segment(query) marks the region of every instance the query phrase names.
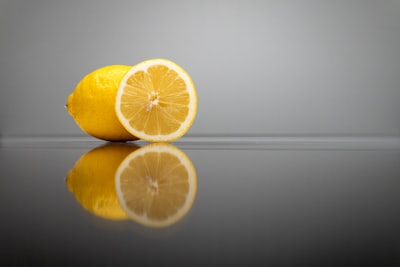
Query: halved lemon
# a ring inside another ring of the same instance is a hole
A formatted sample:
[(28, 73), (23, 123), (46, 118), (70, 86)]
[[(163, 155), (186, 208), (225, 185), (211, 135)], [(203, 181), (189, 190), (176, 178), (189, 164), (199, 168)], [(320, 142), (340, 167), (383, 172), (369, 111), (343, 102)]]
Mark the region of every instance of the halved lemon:
[(192, 163), (185, 153), (174, 146), (166, 143), (157, 143), (148, 145), (137, 150), (128, 155), (118, 168), (115, 178), (116, 190), (120, 204), (130, 218), (140, 224), (150, 227), (166, 227), (174, 224), (183, 218), (189, 211), (193, 205), (197, 190), (197, 177), (195, 169)]
[(194, 85), (191, 78), (185, 70), (175, 63), (169, 60), (163, 59), (151, 59), (142, 62), (134, 66), (126, 73), (119, 86), (116, 99), (116, 113), (118, 118), (125, 129), (133, 135), (141, 139), (152, 142), (167, 142), (178, 139), (188, 131), (192, 124), (196, 115), (197, 109), (197, 96)]

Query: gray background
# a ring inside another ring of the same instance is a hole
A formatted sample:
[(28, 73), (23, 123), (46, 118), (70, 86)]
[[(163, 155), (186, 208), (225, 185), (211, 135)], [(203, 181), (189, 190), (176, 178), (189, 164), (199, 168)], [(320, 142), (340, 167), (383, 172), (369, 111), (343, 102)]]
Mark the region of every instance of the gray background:
[(400, 135), (400, 1), (167, 1), (108, 1), (0, 0), (0, 89), (0, 134), (4, 136), (25, 135), (84, 135), (75, 124), (64, 108), (67, 97), (85, 74), (104, 65), (119, 64), (133, 65), (143, 60), (156, 57), (168, 58), (175, 61), (187, 70), (195, 82), (199, 99), (198, 114), (189, 134), (335, 135)]

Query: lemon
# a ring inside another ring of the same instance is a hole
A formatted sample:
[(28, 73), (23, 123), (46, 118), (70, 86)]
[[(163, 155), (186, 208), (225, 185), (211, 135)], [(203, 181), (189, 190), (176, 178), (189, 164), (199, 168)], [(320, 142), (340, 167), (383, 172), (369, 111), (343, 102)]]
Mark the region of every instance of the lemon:
[(187, 155), (182, 151), (176, 147), (167, 143), (155, 143), (143, 147), (131, 153), (125, 159), (120, 165), (115, 176), (115, 181), (117, 194), (120, 204), (131, 219), (140, 224), (150, 227), (168, 227), (180, 221), (190, 210), (194, 202), (197, 191), (197, 176), (194, 166)]
[(194, 84), (188, 73), (181, 67), (177, 64), (169, 60), (163, 59), (151, 59), (139, 63), (131, 68), (124, 76), (119, 86), (116, 98), (116, 104), (115, 106), (116, 114), (121, 123), (128, 132), (141, 139), (152, 142), (168, 142), (179, 138), (185, 134), (189, 129), (194, 121), (197, 111), (198, 100)]
[(168, 142), (179, 138), (187, 132), (193, 123), (197, 112), (198, 99), (194, 84), (188, 73), (176, 63), (166, 59), (151, 59), (139, 63), (132, 67), (120, 65), (107, 66), (96, 70), (88, 74), (78, 83), (73, 93), (69, 95), (66, 106), (70, 114), (81, 129), (88, 134), (98, 138), (110, 141), (126, 141), (140, 139), (152, 142)]
[(68, 173), (66, 181), (68, 189), (71, 191), (79, 203), (88, 211), (95, 215), (106, 219), (117, 220), (127, 219), (127, 215), (121, 207), (118, 201), (115, 188), (115, 174), (119, 166), (126, 156), (137, 149), (136, 145), (125, 143), (107, 143), (107, 144), (93, 149), (86, 153), (77, 161), (72, 169)]
[(77, 85), (73, 93), (69, 95), (66, 106), (68, 111), (80, 128), (88, 134), (97, 138), (110, 141), (125, 141), (138, 139), (126, 130), (121, 124), (115, 113), (115, 109), (116, 95), (121, 81), (124, 76), (131, 68), (131, 66), (117, 65), (113, 65), (100, 68), (86, 75)]

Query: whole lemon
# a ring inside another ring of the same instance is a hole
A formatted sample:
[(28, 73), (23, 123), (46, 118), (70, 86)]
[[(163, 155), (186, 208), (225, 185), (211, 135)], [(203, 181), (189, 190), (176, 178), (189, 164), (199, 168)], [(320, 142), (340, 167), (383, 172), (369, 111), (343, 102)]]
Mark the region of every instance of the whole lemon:
[(69, 113), (74, 119), (78, 126), (86, 133), (97, 138), (109, 141), (123, 141), (136, 140), (137, 138), (128, 132), (121, 124), (115, 112), (115, 105), (117, 92), (120, 82), (124, 76), (132, 66), (118, 65), (113, 65), (100, 68), (88, 74), (78, 83), (73, 93), (69, 95), (66, 106)]
[(117, 197), (115, 183), (115, 175), (119, 166), (126, 156), (138, 148), (136, 145), (125, 143), (108, 143), (95, 148), (85, 154), (77, 161), (72, 169), (68, 172), (66, 180), (67, 186), (81, 205), (88, 211), (95, 215), (106, 219), (115, 220), (121, 220), (129, 218), (120, 205)]

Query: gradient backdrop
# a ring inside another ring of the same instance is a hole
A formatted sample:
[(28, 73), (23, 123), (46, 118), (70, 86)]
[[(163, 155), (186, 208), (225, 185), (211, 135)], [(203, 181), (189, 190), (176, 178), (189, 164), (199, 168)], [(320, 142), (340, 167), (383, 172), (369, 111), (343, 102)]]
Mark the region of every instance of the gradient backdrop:
[(69, 116), (64, 107), (67, 97), (85, 74), (104, 65), (119, 64), (132, 65), (149, 58), (162, 57), (175, 61), (187, 70), (194, 80), (199, 96), (198, 116), (189, 134), (239, 134), (294, 135), (301, 134), (324, 135), (400, 135), (400, 1), (393, 0), (373, 1), (364, 0), (354, 1), (146, 1), (117, 0), (109, 1), (0, 0), (0, 134), (4, 136), (25, 135), (84, 135)]

